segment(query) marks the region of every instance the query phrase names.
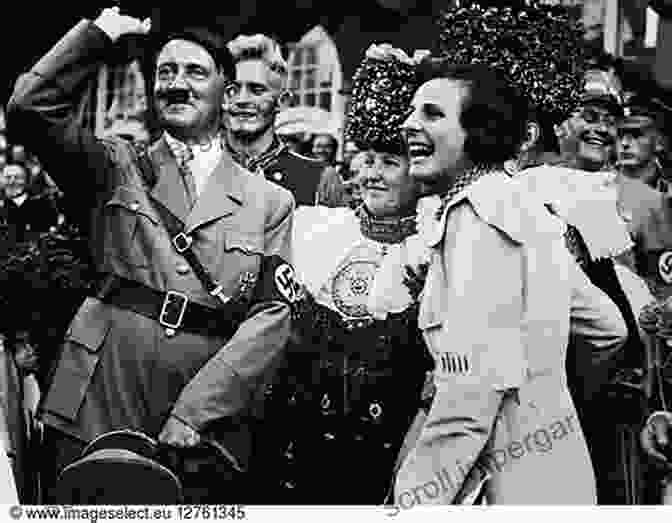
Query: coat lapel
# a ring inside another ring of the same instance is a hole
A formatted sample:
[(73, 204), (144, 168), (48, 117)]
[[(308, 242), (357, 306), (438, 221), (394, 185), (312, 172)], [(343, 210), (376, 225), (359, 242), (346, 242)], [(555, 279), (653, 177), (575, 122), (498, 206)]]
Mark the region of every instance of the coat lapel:
[(150, 193), (151, 197), (158, 201), (183, 222), (185, 222), (189, 213), (190, 205), (189, 198), (177, 162), (164, 138), (161, 138), (150, 148), (149, 153), (153, 163), (157, 171), (157, 181)]
[(186, 232), (190, 233), (195, 229), (210, 222), (235, 213), (244, 202), (244, 185), (243, 174), (227, 153), (223, 152), (220, 160), (216, 168), (208, 178), (205, 186), (186, 220)]

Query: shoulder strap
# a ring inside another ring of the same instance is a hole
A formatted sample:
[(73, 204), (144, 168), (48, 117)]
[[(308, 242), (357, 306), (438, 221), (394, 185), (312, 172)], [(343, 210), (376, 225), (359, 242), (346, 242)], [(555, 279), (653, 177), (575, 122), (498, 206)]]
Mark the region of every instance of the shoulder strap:
[[(175, 250), (182, 255), (208, 293), (218, 298), (223, 303), (227, 303), (231, 298), (224, 295), (222, 286), (217, 283), (200, 261), (191, 248), (193, 239), (188, 235), (184, 233), (184, 223), (158, 200), (152, 199), (164, 225), (172, 239), (172, 243)], [(150, 190), (158, 181), (147, 149), (138, 151), (137, 157), (142, 179)]]

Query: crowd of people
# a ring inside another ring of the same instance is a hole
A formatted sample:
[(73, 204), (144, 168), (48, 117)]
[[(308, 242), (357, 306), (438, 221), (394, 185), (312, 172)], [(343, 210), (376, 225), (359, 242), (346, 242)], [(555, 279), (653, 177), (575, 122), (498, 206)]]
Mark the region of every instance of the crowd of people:
[[(29, 422), (11, 424), (6, 444), (14, 474), (5, 474), (4, 501), (57, 504), (239, 503), (256, 504), (394, 505), (403, 509), (423, 504), (663, 504), (671, 476), (668, 344), (672, 315), (672, 176), (669, 170), (672, 108), (656, 82), (624, 82), (614, 62), (592, 56), (570, 11), (534, 2), (483, 5), (475, 2), (447, 9), (439, 19), (436, 50), (408, 53), (387, 43), (368, 47), (353, 78), (340, 162), (336, 137), (318, 133), (305, 155), (274, 132), (275, 117), (290, 102), (287, 67), (279, 43), (266, 35), (240, 35), (228, 42), (209, 24), (189, 25), (159, 34), (151, 50), (155, 66), (153, 97), (161, 129), (149, 145), (120, 138), (99, 139), (79, 121), (82, 93), (120, 37), (152, 34), (151, 20), (140, 20), (110, 8), (72, 28), (59, 43), (18, 79), (7, 109), (7, 138), (3, 129), (1, 221), (11, 262), (25, 273), (33, 259), (58, 260), (69, 284), (47, 287), (49, 307), (18, 307), (22, 315), (45, 309), (29, 327), (20, 322), (2, 328), (21, 376), (36, 374), (40, 403), (23, 414)], [(0, 293), (14, 297), (10, 309), (32, 284), (19, 283), (0, 265)], [(58, 326), (45, 321), (54, 305), (62, 309)], [(35, 263), (35, 274), (53, 274), (55, 265)], [(3, 403), (22, 402), (20, 385)]]

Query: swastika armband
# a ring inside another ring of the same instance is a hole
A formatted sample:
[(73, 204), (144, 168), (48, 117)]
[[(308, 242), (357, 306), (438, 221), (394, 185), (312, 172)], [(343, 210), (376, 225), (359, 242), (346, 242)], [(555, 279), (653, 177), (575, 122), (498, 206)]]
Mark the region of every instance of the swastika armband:
[(294, 268), (280, 256), (274, 255), (262, 259), (259, 277), (252, 301), (255, 303), (267, 301), (282, 301), (292, 306), (299, 299), (300, 290), (300, 286), (296, 278)]

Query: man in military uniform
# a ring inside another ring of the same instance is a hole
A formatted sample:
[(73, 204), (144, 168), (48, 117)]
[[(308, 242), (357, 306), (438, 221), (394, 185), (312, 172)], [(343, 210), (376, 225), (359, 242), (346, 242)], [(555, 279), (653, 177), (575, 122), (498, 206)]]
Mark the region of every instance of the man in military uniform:
[(294, 195), (297, 205), (314, 205), (320, 177), (325, 165), (319, 161), (299, 155), (274, 132), (275, 120), (278, 112), (288, 104), (292, 94), (286, 89), (288, 73), (287, 65), (276, 42), (264, 35), (257, 34), (253, 36), (242, 35), (227, 44), (236, 64), (235, 80), (228, 89), (225, 109), (226, 143), (234, 159), (241, 165), (254, 172), (263, 174), (266, 178), (286, 188)]
[(624, 113), (617, 126), (617, 148), (619, 168), (618, 181), (618, 201), (621, 212), (628, 223), (628, 227), (634, 243), (632, 268), (647, 281), (655, 296), (660, 298), (672, 295), (672, 201), (667, 182), (664, 178), (658, 157), (665, 149), (664, 118), (671, 112), (659, 98), (650, 93), (637, 93), (626, 102)]
[(665, 134), (665, 124), (666, 118), (672, 111), (655, 93), (647, 92), (637, 92), (626, 101), (625, 116), (618, 124), (616, 145), (618, 168), (623, 177), (638, 179), (655, 189), (664, 193), (670, 193), (670, 182), (665, 178), (660, 159), (667, 153), (668, 138)]
[(66, 194), (78, 194), (89, 211), (87, 218), (97, 268), (106, 275), (98, 295), (84, 301), (70, 326), (40, 412), (46, 428), (49, 473), (44, 474), (45, 502), (53, 502), (56, 472), (75, 459), (85, 444), (105, 432), (122, 429), (137, 430), (173, 447), (193, 448), (206, 441), (215, 441), (227, 459), (228, 473), (207, 492), (200, 491), (186, 500), (190, 503), (239, 502), (245, 493), (253, 444), (256, 406), (265, 381), (285, 346), (290, 330), (290, 304), (296, 290), (289, 261), (293, 200), (289, 191), (252, 175), (231, 160), (221, 139), (221, 110), (225, 85), (232, 78), (234, 66), (222, 36), (200, 24), (162, 35), (156, 62), (154, 93), (163, 135), (144, 152), (122, 139), (100, 140), (77, 122), (77, 110), (86, 86), (121, 35), (149, 33), (150, 20), (142, 21), (108, 8), (93, 22), (83, 19), (27, 73), (19, 78), (8, 107), (8, 123), (18, 139), (38, 154)]

